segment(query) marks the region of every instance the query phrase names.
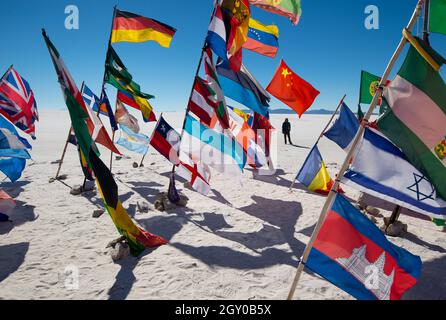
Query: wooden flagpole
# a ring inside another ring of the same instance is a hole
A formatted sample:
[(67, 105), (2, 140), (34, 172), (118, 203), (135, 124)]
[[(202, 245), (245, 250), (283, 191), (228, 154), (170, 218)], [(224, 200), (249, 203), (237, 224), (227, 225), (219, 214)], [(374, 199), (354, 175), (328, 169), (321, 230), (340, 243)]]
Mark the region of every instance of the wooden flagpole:
[[(316, 145), (318, 144), (320, 140), (323, 136), (325, 132), (330, 125), (340, 108), (343, 104), (346, 97), (346, 93), (340, 101), (336, 109), (330, 118), (330, 119), (325, 127), (322, 131), (315, 144)], [(294, 179), (290, 187), (289, 191), (291, 192), (296, 182), (296, 179)]]
[(72, 126), (70, 126), (67, 139), (66, 140), (65, 146), (64, 146), (61, 158), (59, 164), (58, 169), (57, 171), (54, 179), (57, 180), (59, 176), (61, 169), (66, 153), (70, 138), (72, 129)]
[[(368, 122), (382, 95), (384, 86), (394, 66), (407, 43), (407, 39), (403, 36), (399, 44), (387, 66), (380, 82), (378, 90), (376, 90), (373, 100), (356, 135), (351, 147), (339, 172), (322, 209), (321, 214), (311, 237), (305, 249), (302, 257), (300, 261), (290, 290), (288, 296), (288, 300), (294, 299), (293, 298), (301, 275), (307, 261), (312, 248), (322, 226), (328, 213), (329, 208), (333, 205), (341, 179), (344, 175), (349, 166), (350, 161), (356, 150), (356, 149), (360, 142)], [(419, 0), (412, 16), (407, 26), (407, 30), (412, 31), (413, 28), (418, 18), (424, 2), (423, 0)]]
[[(153, 138), (157, 127), (162, 117), (163, 113), (161, 113), (155, 126), (155, 129), (153, 131), (149, 140), (149, 145), (150, 147), (150, 142), (151, 142)], [(143, 156), (139, 165), (139, 167), (143, 167), (143, 162), (149, 150), (149, 147)]]

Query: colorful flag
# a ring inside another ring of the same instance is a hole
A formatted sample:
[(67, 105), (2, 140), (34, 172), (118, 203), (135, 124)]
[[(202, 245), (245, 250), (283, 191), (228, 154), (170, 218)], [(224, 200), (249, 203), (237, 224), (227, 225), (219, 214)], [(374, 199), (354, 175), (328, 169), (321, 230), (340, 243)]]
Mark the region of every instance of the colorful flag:
[(188, 105), (188, 111), (196, 115), (204, 125), (210, 126), (212, 118), (214, 114), (216, 108), (216, 104), (211, 98), (211, 93), (209, 89), (204, 80), (197, 76), (195, 80), (192, 95)]
[(138, 133), (140, 132), (140, 126), (139, 128), (138, 120), (134, 116), (130, 114), (123, 104), (118, 100), (116, 104), (116, 108), (115, 117), (118, 124), (120, 124), (124, 125), (133, 131), (133, 132)]
[(177, 204), (181, 199), (176, 187), (175, 182), (175, 174), (173, 173), (171, 173), (167, 196), (168, 196), (169, 201), (175, 204)]
[(142, 154), (146, 154), (148, 150), (149, 146), (149, 137), (143, 134), (134, 132), (129, 128), (121, 124), (120, 127), (121, 131), (120, 132), (120, 137), (116, 143), (117, 144), (133, 152)]
[(13, 182), (17, 181), (21, 176), (26, 164), (26, 159), (30, 159), (31, 157), (27, 150), (27, 146), (22, 141), (22, 139), (17, 132), (12, 124), (7, 121), (3, 116), (0, 116), (0, 171), (2, 172)]
[[(7, 121), (4, 117), (0, 115), (0, 128), (4, 129), (12, 136), (11, 138), (15, 140), (16, 138), (18, 141), (17, 146), (19, 146), (19, 149), (23, 149), (23, 147), (26, 149), (32, 149), (32, 147), (26, 139), (20, 136), (16, 129), (16, 128), (11, 122)], [(28, 155), (26, 155), (25, 158), (28, 158)]]
[(197, 160), (192, 160), (190, 156), (187, 152), (188, 150), (183, 150), (183, 152), (180, 152), (180, 162), (175, 172), (176, 174), (184, 179), (189, 182), (191, 187), (196, 191), (203, 195), (207, 195), (210, 191), (210, 180), (211, 176), (209, 167), (201, 162)]
[(266, 116), (269, 106), (270, 97), (269, 95), (243, 65), (242, 66), (239, 72), (224, 68), (222, 65), (218, 65), (217, 69), (221, 86), (226, 97), (228, 97), (240, 103), (254, 111), (262, 115)]
[(351, 144), (353, 141), (359, 128), (359, 124), (358, 120), (352, 111), (348, 107), (344, 102), (341, 107), (339, 117), (330, 129), (327, 130), (323, 135), (337, 144), (347, 152), (350, 148)]
[(169, 48), (173, 37), (176, 33), (176, 29), (156, 20), (138, 15), (128, 12), (116, 10), (111, 38), (112, 43), (121, 42), (138, 42), (154, 41), (163, 47)]
[(35, 100), (33, 91), (32, 91), (28, 82), (22, 77), (18, 73), (15, 69), (11, 66), (0, 80), (0, 113), (9, 120), (21, 130), (30, 135), (35, 140), (35, 122), (39, 120), (37, 105)]
[(154, 147), (157, 151), (173, 164), (177, 166), (180, 162), (178, 158), (178, 155), (181, 137), (179, 133), (175, 129), (169, 125), (165, 119), (161, 116), (154, 130), (154, 133), (150, 141), (150, 145)]
[(273, 25), (265, 25), (256, 20), (251, 17), (249, 24), (248, 38), (243, 47), (245, 49), (251, 50), (258, 53), (272, 58), (276, 57), (279, 47), (278, 39), (279, 37), (279, 30), (277, 26)]
[[(367, 104), (371, 104), (375, 95), (375, 93), (381, 81), (381, 78), (370, 73), (366, 71), (361, 71), (361, 75), (360, 94), (359, 103)], [(387, 84), (391, 83), (387, 80)]]
[(357, 117), (359, 121), (362, 121), (365, 115), (362, 110), (361, 107), (361, 106), (359, 103), (358, 106)]
[(317, 145), (315, 145), (309, 154), (304, 163), (298, 174), (297, 173), (296, 181), (300, 182), (310, 190), (317, 193), (324, 195), (328, 195), (334, 183), (326, 169), (325, 165)]
[(364, 138), (359, 147), (350, 168), (344, 176), (342, 181), (354, 188), (371, 195), (431, 217), (443, 219), (446, 217), (446, 202), (437, 196), (437, 191), (430, 181), (418, 170), (412, 165), (409, 162), (402, 152), (391, 142), (376, 131), (367, 128), (364, 134)]
[(234, 177), (240, 176), (243, 172), (246, 162), (246, 157), (241, 146), (234, 139), (209, 128), (198, 121), (188, 114), (185, 121), (184, 132), (181, 140), (180, 151), (191, 155), (192, 159), (196, 159), (202, 163), (213, 168), (223, 174)]
[(129, 106), (141, 111), (143, 118), (144, 122), (153, 122), (157, 121), (155, 113), (153, 112), (153, 108), (147, 99), (138, 96), (133, 94), (129, 91), (124, 89), (119, 89), (118, 91), (117, 100)]
[(66, 95), (69, 93), (75, 98), (77, 102), (87, 114), (90, 117), (86, 120), (88, 129), (94, 141), (101, 144), (113, 152), (113, 153), (120, 154), (119, 150), (115, 146), (112, 141), (99, 118), (90, 107), (85, 104), (82, 95), (71, 76), (63, 61), (60, 57), (58, 52), (51, 42), (46, 36), (44, 32), (43, 35), (48, 47), (59, 81), (63, 89), (63, 94)]
[(313, 246), (305, 266), (359, 300), (399, 300), (407, 290), (415, 285), (421, 274), (422, 263), (420, 257), (414, 255), (406, 250), (391, 243), (379, 228), (345, 199), (342, 195), (338, 195), (324, 222)]
[(208, 88), (212, 95), (211, 99), (215, 102), (214, 106), (215, 114), (221, 125), (225, 129), (229, 128), (229, 119), (227, 107), (225, 98), (217, 75), (217, 71), (213, 62), (212, 51), (207, 47), (203, 55), (204, 63), (205, 64), (206, 84)]
[(434, 33), (438, 33), (446, 35), (446, 22), (445, 18), (446, 12), (446, 0), (430, 0), (429, 17), (429, 31)]
[(227, 39), (227, 47), (229, 55), (234, 55), (241, 50), (248, 37), (247, 34), (248, 34), (250, 15), (250, 7), (249, 0), (221, 0), (221, 7), (224, 19), (227, 25), (230, 25), (230, 27)]
[(104, 201), (105, 206), (120, 234), (126, 237), (131, 251), (132, 255), (137, 256), (147, 247), (155, 247), (168, 243), (160, 237), (153, 235), (136, 226), (131, 219), (119, 200), (118, 191), (118, 187), (111, 172), (99, 157), (97, 148), (87, 126), (88, 115), (82, 106), (84, 103), (73, 81), (66, 81), (72, 77), (67, 77), (69, 71), (63, 65), (58, 53), (54, 46), (46, 35), (43, 29), (43, 35), (56, 69), (59, 79), (66, 79), (60, 82), (61, 88), (64, 95), (67, 107), (69, 111), (73, 129), (75, 133), (79, 145), (87, 161), (89, 166), (93, 171), (96, 178), (98, 189)]
[(304, 112), (311, 106), (316, 98), (321, 93), (310, 84), (296, 74), (287, 66), (282, 59), (280, 65), (275, 74), (271, 82), (268, 86), (266, 90), (291, 108), (301, 117)]
[(81, 150), (79, 145), (77, 144), (76, 143), (77, 146), (80, 163), (82, 171), (86, 180), (90, 181), (94, 181), (95, 179), (93, 175), (93, 173), (90, 167), (89, 166), (87, 161)]
[(134, 95), (146, 99), (151, 99), (155, 97), (149, 94), (143, 93), (141, 90), (140, 85), (133, 81), (133, 78), (120, 58), (117, 54), (115, 50), (110, 46), (107, 54), (106, 67), (105, 65), (106, 74), (105, 81), (113, 86), (119, 90), (128, 91)]
[(301, 0), (281, 0), (277, 1), (267, 0), (249, 0), (251, 4), (252, 4), (260, 8), (273, 13), (283, 16), (288, 17), (294, 25), (297, 25), (299, 21), (302, 14), (301, 5)]
[[(9, 213), (16, 205), (16, 201), (8, 194), (2, 189), (0, 189), (0, 213)], [(0, 220), (1, 222), (1, 218)]]
[(242, 60), (242, 50), (238, 50), (235, 54), (230, 54), (228, 51), (231, 44), (228, 39), (231, 33), (231, 22), (226, 23), (223, 14), (220, 4), (216, 4), (216, 6), (214, 14), (208, 29), (208, 33), (206, 41), (208, 46), (212, 49), (212, 51), (228, 65), (229, 65), (231, 69), (235, 71), (239, 71), (241, 66)]
[[(256, 134), (252, 128), (248, 124), (243, 117), (235, 112), (230, 108), (228, 108), (229, 114), (229, 120), (230, 124), (228, 129), (235, 138), (238, 143), (243, 149), (247, 158), (247, 164), (255, 168), (259, 168), (265, 166), (268, 162), (266, 158), (265, 154), (263, 150), (256, 142)], [(224, 133), (226, 129), (222, 128), (217, 118), (215, 114), (210, 127), (216, 131)]]
[[(397, 75), (384, 94), (383, 103), (389, 107), (385, 113), (379, 118), (378, 123), (379, 130), (401, 149), (411, 163), (426, 176), (435, 187), (440, 197), (446, 201), (446, 86), (438, 71), (431, 66), (412, 45), (404, 62)], [(417, 40), (428, 59), (440, 66), (445, 60), (429, 47), (423, 46), (421, 40)]]
[(92, 92), (93, 91), (86, 86), (88, 85), (82, 84), (81, 90), (82, 96), (86, 105), (90, 107), (94, 112), (98, 112), (99, 109), (101, 114), (105, 114), (109, 118), (111, 127), (113, 131), (118, 130), (114, 115), (107, 97), (106, 94), (101, 100)]
[(269, 164), (272, 168), (271, 151), (272, 136), (275, 130), (275, 129), (271, 124), (269, 120), (269, 112), (266, 117), (254, 112), (254, 115), (249, 119), (248, 123), (254, 131), (256, 135), (256, 144), (260, 146), (263, 150)]
[(119, 129), (117, 125), (116, 119), (114, 114), (108, 97), (106, 93), (105, 88), (104, 87), (101, 94), (101, 98), (99, 101), (99, 110), (105, 110), (107, 111), (107, 115), (109, 118), (111, 128), (115, 131)]

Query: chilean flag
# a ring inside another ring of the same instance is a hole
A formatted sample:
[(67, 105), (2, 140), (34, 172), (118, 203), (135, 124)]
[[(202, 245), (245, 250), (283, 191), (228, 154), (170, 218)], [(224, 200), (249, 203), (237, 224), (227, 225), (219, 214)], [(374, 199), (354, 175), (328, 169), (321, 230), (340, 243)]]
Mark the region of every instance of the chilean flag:
[(305, 266), (356, 298), (362, 300), (399, 300), (408, 289), (415, 285), (420, 275), (422, 263), (420, 258), (401, 248), (389, 242), (381, 230), (347, 201), (343, 196), (338, 194), (332, 207), (317, 237)]
[(165, 119), (161, 115), (160, 118), (155, 129), (152, 137), (150, 143), (156, 150), (173, 164), (177, 166), (180, 162), (178, 158), (178, 151), (180, 143), (181, 137), (179, 133), (169, 125)]

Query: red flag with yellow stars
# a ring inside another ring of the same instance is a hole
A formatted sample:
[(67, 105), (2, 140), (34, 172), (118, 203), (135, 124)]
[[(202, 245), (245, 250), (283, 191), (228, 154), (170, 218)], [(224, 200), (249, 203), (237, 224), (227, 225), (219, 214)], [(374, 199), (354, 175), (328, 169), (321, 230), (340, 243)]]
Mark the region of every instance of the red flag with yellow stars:
[(316, 98), (321, 93), (310, 84), (296, 74), (287, 66), (282, 59), (280, 65), (275, 74), (271, 82), (268, 86), (266, 90), (291, 108), (298, 113), (299, 117), (311, 106)]

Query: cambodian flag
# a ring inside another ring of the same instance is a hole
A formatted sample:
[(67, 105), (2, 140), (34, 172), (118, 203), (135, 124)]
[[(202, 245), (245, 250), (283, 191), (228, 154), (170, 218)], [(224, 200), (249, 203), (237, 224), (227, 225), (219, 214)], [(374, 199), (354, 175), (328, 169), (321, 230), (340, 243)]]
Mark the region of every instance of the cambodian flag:
[(356, 298), (363, 300), (398, 300), (410, 288), (416, 284), (421, 272), (421, 259), (407, 251), (389, 242), (381, 230), (342, 196), (338, 194), (333, 205), (324, 222), (311, 251), (305, 266)]

